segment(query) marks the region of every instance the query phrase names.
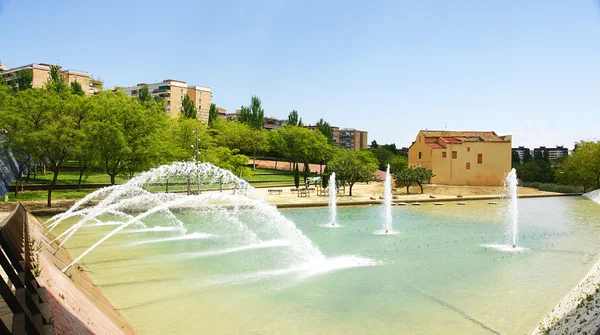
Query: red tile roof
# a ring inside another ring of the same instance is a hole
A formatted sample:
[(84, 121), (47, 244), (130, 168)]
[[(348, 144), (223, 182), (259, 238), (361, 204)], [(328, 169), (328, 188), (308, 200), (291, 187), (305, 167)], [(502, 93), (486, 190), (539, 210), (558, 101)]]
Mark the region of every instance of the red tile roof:
[[(498, 136), (495, 132), (491, 131), (454, 131), (426, 130), (422, 130), (419, 132), (427, 138), (454, 138), (460, 141), (470, 142), (471, 141), (496, 142), (509, 142), (510, 140), (508, 136)], [(454, 143), (460, 143), (458, 142), (451, 142)]]
[(437, 143), (433, 142), (427, 142), (427, 145), (434, 149), (443, 149), (445, 148), (441, 145)]
[(461, 143), (461, 141), (454, 137), (440, 137), (440, 140), (447, 143)]

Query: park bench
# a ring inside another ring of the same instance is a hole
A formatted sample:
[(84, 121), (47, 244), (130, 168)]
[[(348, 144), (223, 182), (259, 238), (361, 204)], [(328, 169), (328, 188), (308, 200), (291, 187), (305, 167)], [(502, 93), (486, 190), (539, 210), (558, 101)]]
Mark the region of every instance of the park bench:
[(305, 188), (303, 188), (298, 190), (298, 197), (308, 197), (309, 195), (309, 190)]
[(274, 194), (281, 195), (282, 191), (281, 189), (269, 189), (268, 192), (270, 194)]

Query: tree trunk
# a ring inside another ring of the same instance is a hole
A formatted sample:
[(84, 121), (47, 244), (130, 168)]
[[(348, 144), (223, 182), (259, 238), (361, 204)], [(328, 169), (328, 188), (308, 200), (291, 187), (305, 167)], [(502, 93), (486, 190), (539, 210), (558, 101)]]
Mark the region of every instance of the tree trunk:
[(109, 174), (110, 178), (111, 185), (115, 185), (115, 174)]
[(253, 170), (257, 169), (256, 168), (256, 151), (254, 151), (253, 154)]
[(15, 187), (14, 196), (17, 197), (18, 195), (19, 188), (19, 184), (20, 184), (22, 179), (22, 175), (20, 173), (18, 177), (17, 176), (17, 181), (15, 183)]
[(349, 196), (352, 196), (352, 190), (354, 183), (349, 183), (350, 188), (349, 189)]
[(418, 183), (419, 186), (421, 190), (421, 194), (425, 193), (424, 192), (423, 188), (422, 183)]
[(406, 192), (408, 196), (409, 192), (409, 189), (410, 185), (407, 185), (406, 188), (407, 192)]
[(322, 161), (320, 164), (320, 169), (319, 174), (322, 178), (322, 164), (323, 166)]
[(31, 168), (29, 164), (28, 165), (28, 170), (26, 180), (29, 184), (30, 180)]
[(277, 169), (278, 157), (276, 155), (275, 160), (275, 166), (274, 167), (276, 171)]
[(80, 168), (80, 172), (78, 182), (78, 190), (82, 189), (81, 188), (81, 184), (82, 176), (84, 172), (84, 171), (86, 168), (86, 166), (84, 166)]
[(58, 166), (55, 166), (54, 169), (54, 174), (53, 179), (50, 185), (48, 190), (47, 207), (51, 207), (52, 205), (52, 194), (53, 188), (56, 184), (59, 172), (59, 170)]

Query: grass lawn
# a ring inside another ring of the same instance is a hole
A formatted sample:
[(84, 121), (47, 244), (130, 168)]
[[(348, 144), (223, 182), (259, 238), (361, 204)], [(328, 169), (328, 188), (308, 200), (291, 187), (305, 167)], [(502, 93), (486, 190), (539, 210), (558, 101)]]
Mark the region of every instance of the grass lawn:
[[(47, 200), (47, 191), (25, 191), (19, 193), (16, 198), (12, 192), (8, 194), (9, 202), (30, 201), (43, 201)], [(85, 190), (54, 190), (52, 193), (52, 200), (63, 199), (80, 199), (91, 193), (96, 190), (90, 189)], [(4, 201), (4, 198), (1, 200)]]
[[(82, 178), (82, 184), (110, 184), (110, 177), (106, 173), (100, 172), (91, 172), (85, 173)], [(68, 185), (77, 185), (79, 177), (79, 172), (60, 172), (58, 176), (57, 184)], [(53, 172), (47, 172), (45, 176), (39, 173), (37, 175), (34, 180), (32, 173), (30, 180), (27, 184), (50, 184), (52, 180), (53, 176)], [(117, 184), (125, 183), (128, 179), (121, 176), (117, 176), (115, 180)]]

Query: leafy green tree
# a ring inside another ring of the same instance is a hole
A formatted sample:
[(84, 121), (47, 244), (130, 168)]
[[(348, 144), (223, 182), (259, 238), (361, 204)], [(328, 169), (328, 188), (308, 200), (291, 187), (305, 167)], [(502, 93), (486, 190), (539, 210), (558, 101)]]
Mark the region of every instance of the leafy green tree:
[(414, 168), (408, 168), (413, 170), (412, 172), (413, 176), (413, 180), (417, 183), (421, 190), (421, 194), (424, 192), (423, 187), (423, 183), (428, 180), (435, 176), (432, 171), (423, 167), (418, 167)]
[(61, 73), (60, 66), (56, 65), (50, 65), (50, 76), (46, 84), (46, 88), (49, 90), (52, 90), (58, 93), (61, 93), (67, 91), (69, 87)]
[(19, 91), (21, 91), (32, 88), (33, 76), (33, 71), (29, 69), (22, 69), (17, 72), (16, 75), (15, 81)]
[(260, 98), (257, 96), (252, 96), (250, 106), (246, 107), (242, 106), (241, 111), (239, 118), (239, 121), (248, 125), (253, 129), (258, 130), (263, 129), (264, 125), (264, 110), (262, 107)]
[(520, 164), (521, 162), (518, 152), (514, 151), (512, 151), (512, 166), (513, 168)]
[(140, 89), (138, 93), (138, 99), (141, 104), (145, 105), (150, 104), (153, 100), (152, 96), (147, 85), (143, 85)]
[(329, 144), (333, 145), (334, 143), (333, 139), (333, 135), (330, 124), (327, 122), (322, 118), (316, 123), (316, 129), (322, 133), (327, 139), (329, 143)]
[(182, 102), (181, 112), (184, 116), (186, 118), (196, 118), (197, 114), (197, 110), (193, 102), (189, 96), (190, 95), (186, 94)]
[(257, 154), (268, 150), (269, 144), (266, 131), (262, 129), (257, 130), (252, 128), (248, 125), (236, 121), (220, 120), (216, 120), (213, 124), (212, 130), (215, 134), (215, 138), (218, 144), (225, 146), (231, 149), (236, 149), (244, 153), (252, 154), (253, 160), (253, 169), (255, 169), (255, 163)]
[(379, 148), (379, 146), (376, 140), (373, 140), (371, 144), (371, 148), (375, 149), (378, 148)]
[(209, 111), (209, 115), (208, 124), (210, 127), (218, 117), (218, 111), (216, 107), (216, 104), (212, 103), (211, 103)]
[(595, 142), (591, 141), (582, 141), (578, 143), (577, 148), (573, 153), (563, 164), (563, 171), (567, 178), (572, 183), (582, 185), (587, 192), (587, 188), (600, 188), (600, 141)]
[(71, 93), (74, 94), (81, 96), (82, 96), (85, 94), (83, 90), (81, 85), (76, 81), (72, 81), (70, 85)]
[(296, 162), (294, 172), (294, 184), (296, 188), (297, 189), (298, 189), (300, 185), (300, 181), (299, 174), (298, 164)]
[(387, 162), (390, 166), (390, 171), (398, 171), (402, 170), (407, 169), (408, 165), (408, 158), (402, 155), (395, 155)]
[(409, 190), (410, 186), (414, 183), (415, 179), (414, 173), (414, 169), (402, 169), (404, 170), (394, 171), (392, 174), (394, 179), (397, 184), (406, 187), (406, 193), (409, 194)]
[(286, 126), (298, 126), (300, 118), (299, 120), (299, 117), (298, 113), (296, 110), (292, 110), (289, 114), (286, 122)]
[(321, 175), (321, 184), (322, 188), (327, 188), (328, 186), (330, 175), (331, 175), (327, 166), (326, 165), (325, 169)]
[(332, 160), (328, 162), (328, 167), (331, 168), (331, 171), (336, 173), (336, 179), (349, 185), (349, 195), (352, 196), (352, 188), (356, 182), (366, 182), (372, 180), (373, 174), (377, 169), (377, 160), (373, 154), (365, 150), (357, 151), (352, 151), (340, 148), (336, 150)]
[(275, 169), (277, 169), (277, 165), (280, 158), (287, 156), (287, 144), (283, 137), (279, 131), (270, 131), (266, 133), (269, 145), (269, 155), (275, 158)]
[(310, 167), (308, 162), (304, 162), (304, 167), (303, 172), (304, 182), (306, 185), (306, 183), (310, 176)]

